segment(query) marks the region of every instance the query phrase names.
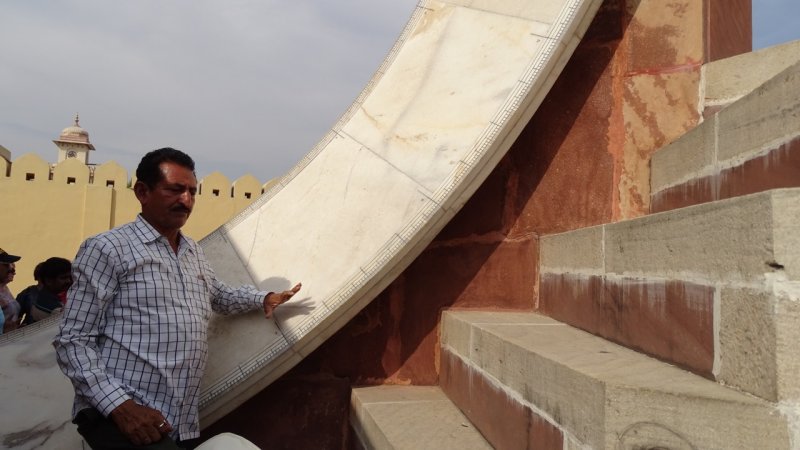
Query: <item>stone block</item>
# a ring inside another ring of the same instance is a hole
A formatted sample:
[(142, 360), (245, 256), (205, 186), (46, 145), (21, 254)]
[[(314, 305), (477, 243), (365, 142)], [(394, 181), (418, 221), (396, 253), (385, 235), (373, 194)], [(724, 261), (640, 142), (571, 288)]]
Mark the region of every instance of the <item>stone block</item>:
[(679, 66), (684, 67), (689, 62), (702, 63), (704, 56), (703, 38), (704, 26), (704, 3), (688, 0), (680, 0), (666, 3), (653, 1), (627, 2), (633, 14), (626, 33), (629, 48), (627, 72), (644, 73), (651, 73)]
[(771, 192), (773, 216), (772, 232), (774, 249), (774, 261), (770, 261), (771, 267), (776, 270), (783, 273), (790, 280), (800, 280), (800, 225), (797, 220), (800, 216), (800, 189), (782, 189)]
[(715, 125), (716, 117), (713, 116), (695, 128), (689, 131), (678, 139), (654, 153), (651, 159), (651, 192), (654, 194), (676, 184), (692, 179), (712, 174), (715, 160), (715, 144), (716, 136)]
[(546, 275), (542, 277), (540, 289), (540, 312), (555, 319), (617, 343), (680, 366), (707, 377), (711, 377), (714, 354), (714, 336), (713, 317), (714, 287), (674, 280), (607, 279), (603, 277), (583, 277), (568, 275)]
[(476, 371), (485, 373), (564, 429), (570, 440), (577, 440), (592, 448), (688, 448), (721, 449), (789, 448), (789, 430), (786, 420), (774, 405), (611, 343), (603, 339), (532, 313), (506, 313), (529, 318), (530, 323), (482, 324), (481, 312), (457, 312), (451, 319), (470, 323), (474, 327), (472, 357), (465, 361)]
[(797, 375), (800, 371), (800, 348), (798, 344), (800, 340), (800, 295), (800, 284), (795, 281), (773, 281), (770, 286), (774, 298), (775, 344), (777, 397), (779, 401), (796, 405), (800, 395), (800, 380)]
[(718, 199), (730, 198), (768, 190), (800, 186), (800, 135), (781, 143), (766, 153), (747, 160), (739, 165), (722, 170), (716, 177), (715, 184), (718, 188)]
[(720, 164), (732, 165), (754, 156), (758, 153), (769, 149), (778, 141), (784, 140), (787, 135), (794, 135), (800, 128), (800, 61), (784, 70), (755, 90), (741, 99), (718, 113), (718, 160)]
[(563, 450), (563, 436), (559, 428), (539, 415), (517, 397), (510, 395), (498, 384), (484, 374), (475, 371), (456, 355), (444, 348), (441, 359), (442, 375), (440, 382), (442, 389), (477, 428), (494, 448), (509, 449), (522, 448)]
[[(606, 226), (606, 273), (627, 276), (655, 277), (733, 282), (757, 282), (764, 279), (764, 274), (775, 270), (768, 264), (776, 258), (772, 227), (773, 221), (772, 192), (766, 192), (653, 215)], [(790, 196), (798, 196), (799, 192), (792, 190)]]
[(711, 61), (751, 51), (752, 47), (752, 0), (710, 0), (705, 3), (705, 12), (704, 16), (705, 24), (706, 61)]
[(690, 180), (682, 184), (667, 188), (658, 192), (654, 192), (651, 196), (650, 214), (673, 210), (698, 204), (710, 202), (717, 199), (715, 194), (717, 190), (717, 178), (714, 176), (707, 176), (697, 179)]
[(604, 226), (594, 226), (565, 233), (543, 236), (540, 241), (540, 272), (556, 273), (565, 271), (589, 274), (601, 274), (604, 270), (604, 259), (603, 248)]
[[(625, 126), (626, 139), (622, 147), (622, 171), (620, 175), (620, 207), (621, 217), (628, 218), (644, 215), (649, 211), (650, 189), (650, 160), (653, 153), (683, 135), (696, 126), (700, 119), (698, 109), (695, 105), (699, 104), (700, 67), (688, 66), (675, 71), (655, 72), (643, 71), (626, 78), (624, 84), (622, 113)], [(680, 108), (675, 105), (689, 105)]]
[(798, 61), (800, 52), (800, 41), (794, 41), (753, 52), (749, 52), (712, 62), (705, 65), (704, 69), (706, 105), (726, 104), (749, 93), (781, 72)]
[(351, 424), (364, 447), (370, 449), (418, 450), (488, 450), (492, 448), (466, 418), (444, 394), (438, 386), (389, 386), (385, 385), (353, 389), (351, 401)]
[(720, 358), (717, 379), (721, 382), (768, 400), (774, 401), (778, 399), (777, 384), (776, 335), (774, 299), (771, 293), (755, 289), (738, 289), (724, 288), (720, 292), (719, 349)]

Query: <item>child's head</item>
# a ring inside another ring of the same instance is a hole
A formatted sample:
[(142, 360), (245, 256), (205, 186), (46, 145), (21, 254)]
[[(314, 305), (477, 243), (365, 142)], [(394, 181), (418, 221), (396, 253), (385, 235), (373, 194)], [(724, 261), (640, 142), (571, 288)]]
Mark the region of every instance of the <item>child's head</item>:
[(52, 257), (40, 264), (38, 275), (43, 287), (52, 293), (57, 294), (66, 290), (70, 287), (72, 283), (71, 264), (69, 260), (57, 257)]

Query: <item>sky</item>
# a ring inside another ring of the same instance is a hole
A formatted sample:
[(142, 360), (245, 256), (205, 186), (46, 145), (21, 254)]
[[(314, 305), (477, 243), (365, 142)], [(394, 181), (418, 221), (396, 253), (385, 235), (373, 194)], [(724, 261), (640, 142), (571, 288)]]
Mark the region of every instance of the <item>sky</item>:
[[(195, 158), (199, 177), (218, 170), (232, 180), (248, 173), (264, 182), (285, 173), (313, 148), (351, 104), (387, 54), (415, 8), (418, 0), (144, 0), (130, 1), (86, 0), (1, 0), (0, 15), (0, 144), (12, 152), (12, 159), (31, 151), (52, 162), (58, 154), (52, 140), (80, 114), (80, 125), (87, 131), (96, 150), (90, 157), (92, 164), (115, 160), (132, 173), (144, 152), (166, 146), (182, 149)], [(800, 38), (800, 0), (753, 0), (754, 50)]]

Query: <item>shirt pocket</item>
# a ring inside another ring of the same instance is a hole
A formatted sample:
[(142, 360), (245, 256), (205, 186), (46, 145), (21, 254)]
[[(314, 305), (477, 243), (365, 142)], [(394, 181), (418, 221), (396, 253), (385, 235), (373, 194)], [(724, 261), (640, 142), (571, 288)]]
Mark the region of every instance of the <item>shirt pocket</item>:
[(208, 322), (211, 312), (211, 285), (212, 281), (209, 276), (199, 263), (194, 264), (188, 264), (185, 266), (184, 281), (186, 288), (187, 301), (191, 303), (202, 320)]

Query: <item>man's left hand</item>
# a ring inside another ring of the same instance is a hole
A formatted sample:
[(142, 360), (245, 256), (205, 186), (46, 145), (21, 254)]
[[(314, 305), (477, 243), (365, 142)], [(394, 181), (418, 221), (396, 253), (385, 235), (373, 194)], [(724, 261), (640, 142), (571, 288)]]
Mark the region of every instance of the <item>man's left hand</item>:
[(299, 283), (292, 288), (292, 289), (277, 293), (270, 293), (265, 296), (263, 304), (266, 318), (271, 318), (275, 308), (291, 299), (301, 288), (303, 284)]

